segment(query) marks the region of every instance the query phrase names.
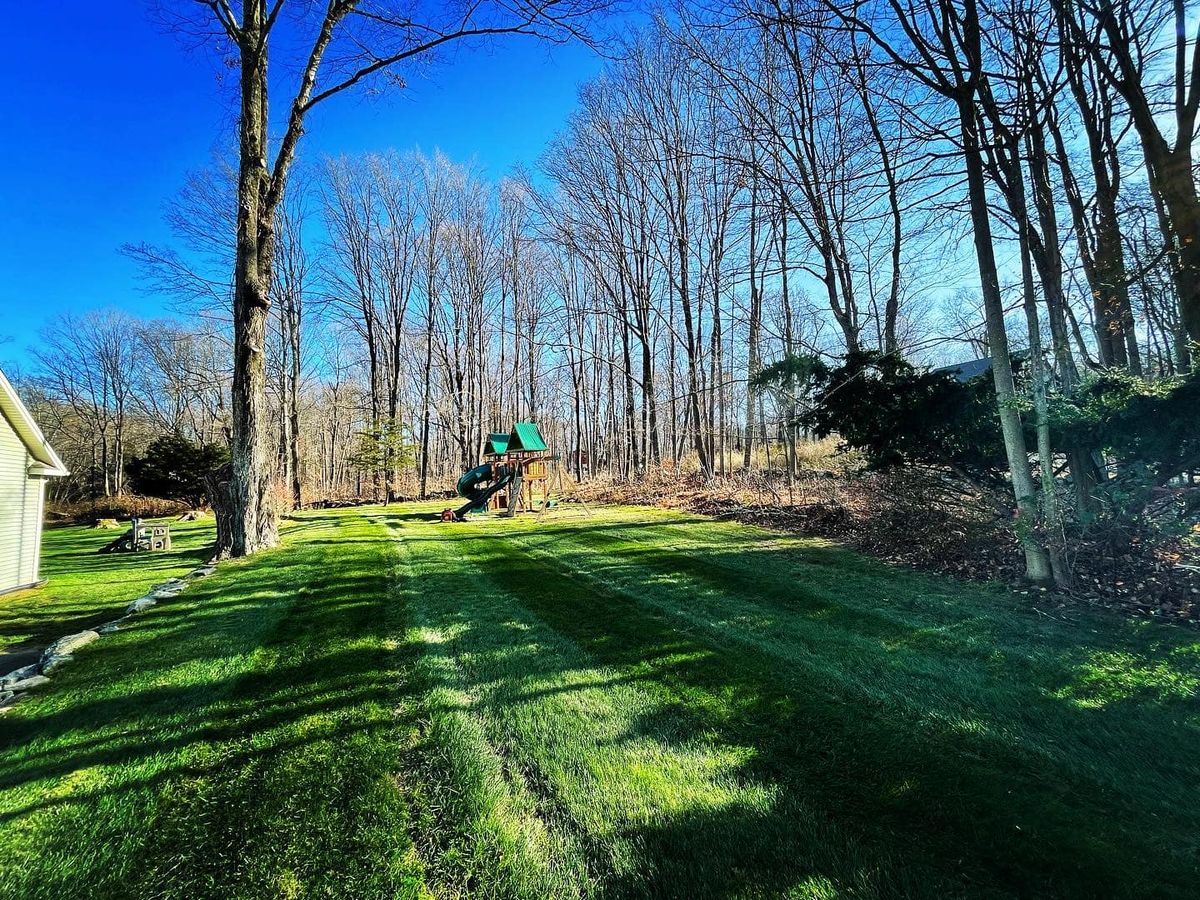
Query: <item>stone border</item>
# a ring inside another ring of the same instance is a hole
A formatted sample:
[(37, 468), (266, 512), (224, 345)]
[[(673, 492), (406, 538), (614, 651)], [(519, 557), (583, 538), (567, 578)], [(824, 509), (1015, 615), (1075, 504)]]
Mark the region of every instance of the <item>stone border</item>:
[(39, 661), (0, 676), (0, 714), (7, 712), (29, 691), (48, 684), (52, 673), (74, 659), (74, 652), (107, 634), (117, 631), (135, 615), (155, 605), (160, 601), (172, 598), (188, 588), (191, 582), (214, 573), (219, 557), (215, 555), (206, 563), (181, 577), (174, 577), (154, 586), (144, 595), (129, 603), (123, 616), (100, 625), (93, 629), (62, 637), (50, 644), (43, 652)]

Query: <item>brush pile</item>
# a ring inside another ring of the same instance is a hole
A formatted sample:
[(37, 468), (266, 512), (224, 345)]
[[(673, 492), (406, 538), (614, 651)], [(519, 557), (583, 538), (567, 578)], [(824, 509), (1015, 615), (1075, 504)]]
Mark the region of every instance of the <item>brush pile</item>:
[(966, 579), (1001, 581), (1034, 598), (1039, 607), (1063, 611), (1081, 605), (1192, 624), (1200, 621), (1200, 532), (1182, 526), (1179, 512), (1185, 501), (1178, 488), (1155, 505), (1156, 514), (1133, 526), (1097, 526), (1071, 537), (1073, 586), (1068, 593), (1032, 589), (1021, 582), (1022, 550), (1014, 529), (1011, 503), (1002, 495), (930, 469), (899, 470), (884, 474), (831, 466), (787, 478), (781, 473), (749, 472), (705, 480), (701, 475), (657, 469), (631, 482), (597, 477), (578, 486), (578, 494), (589, 501), (676, 508), (837, 541), (885, 561)]

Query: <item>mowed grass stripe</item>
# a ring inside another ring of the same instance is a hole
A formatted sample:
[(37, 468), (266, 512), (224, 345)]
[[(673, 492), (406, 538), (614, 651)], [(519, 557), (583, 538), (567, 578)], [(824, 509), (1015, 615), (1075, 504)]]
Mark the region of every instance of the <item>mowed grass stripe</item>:
[(480, 713), (493, 707), (491, 698), (503, 685), (527, 685), (533, 691), (544, 674), (537, 666), (539, 655), (531, 633), (537, 621), (506, 597), (497, 595), (483, 567), (467, 545), (447, 543), (437, 528), (397, 523), (395, 530), (404, 564), (401, 588), (413, 622), (407, 641), (424, 650), (415, 672), (423, 697), (420, 706), (425, 740), (410, 759), (426, 808), (420, 840), (439, 896), (583, 896), (589, 894), (588, 857), (581, 838), (551, 794), (512, 753), (528, 749), (506, 734), (495, 731), (496, 719)]
[[(793, 539), (762, 552), (770, 533), (752, 542), (761, 548), (757, 555), (741, 552), (737, 532), (756, 529), (711, 522), (690, 531), (709, 533), (710, 539), (680, 539), (677, 525), (654, 547), (656, 525), (514, 534), (512, 538), (557, 558), (569, 556), (572, 570), (625, 589), (721, 639), (747, 641), (789, 667), (798, 659), (860, 689), (865, 697), (914, 706), (923, 716), (961, 721), (965, 710), (978, 717), (981, 693), (1003, 702), (1004, 717), (988, 722), (988, 729), (1022, 743), (1024, 726), (1045, 729), (1048, 711), (1088, 752), (1065, 753), (1059, 743), (1023, 742), (1031, 753), (1051, 752), (1065, 764), (1104, 776), (1118, 775), (1121, 786), (1140, 776), (1161, 786), (1162, 773), (1139, 764), (1152, 749), (1186, 759), (1200, 734), (1198, 643), (1193, 633), (1109, 619), (1066, 626), (1019, 607), (1011, 596), (971, 585), (940, 581), (889, 568), (819, 542), (798, 549)], [(1106, 694), (1152, 701), (1143, 705), (1129, 704), (1123, 714), (1105, 723), (1126, 733), (1114, 736), (1101, 729), (1099, 745), (1087, 743), (1098, 733), (1076, 727), (1082, 709), (1102, 708)], [(1124, 671), (1112, 671), (1107, 686), (1092, 660), (1119, 657)], [(861, 616), (857, 608), (871, 603), (888, 608), (872, 617)], [(1191, 773), (1181, 772), (1181, 785), (1195, 785)], [(613, 565), (613, 559), (638, 561), (638, 566)], [(1104, 753), (1099, 767), (1092, 751)], [(1167, 810), (1178, 806), (1164, 795)]]
[[(1054, 817), (1064, 816), (1062, 833), (1089, 832), (1101, 842), (1112, 815), (1119, 815), (1108, 836), (1111, 849), (1147, 841), (1147, 853), (1175, 855), (1187, 880), (1195, 870), (1199, 767), (1187, 748), (1197, 746), (1197, 641), (1193, 633), (1164, 628), (1148, 636), (1145, 627), (1101, 618), (1091, 622), (1097, 629), (1046, 622), (997, 592), (896, 571), (841, 550), (818, 546), (805, 554), (772, 553), (773, 560), (756, 562), (735, 550), (747, 529), (769, 540), (770, 532), (710, 521), (690, 524), (682, 529), (711, 538), (679, 540), (679, 526), (666, 527), (661, 549), (647, 553), (641, 536), (657, 525), (565, 530), (549, 545), (536, 530), (529, 537), (557, 559), (568, 559), (573, 572), (589, 571), (588, 558), (597, 561), (596, 577), (679, 619), (681, 627), (704, 630), (719, 644), (735, 639), (734, 653), (757, 650), (777, 655), (776, 679), (796, 669), (787, 660), (800, 660), (798, 690), (839, 667), (850, 674), (831, 683), (850, 689), (842, 701), (864, 712), (882, 700), (886, 716), (902, 723), (894, 704), (916, 709), (919, 721), (910, 724), (927, 740), (948, 729), (949, 750), (1000, 766), (997, 775), (1011, 783), (998, 810), (1000, 827), (1009, 816), (1047, 826)], [(851, 610), (869, 597), (898, 596), (951, 626), (938, 629), (927, 613), (908, 626), (914, 640), (892, 634), (875, 641), (872, 623), (856, 636), (840, 617), (812, 614), (808, 599), (814, 591), (835, 601), (841, 590)], [(1141, 677), (1146, 682), (1122, 696), (1151, 702), (1114, 704), (1115, 715), (1097, 715), (1102, 705), (1065, 702), (1063, 685), (1096, 676), (1086, 658), (1119, 651), (1128, 668), (1110, 674), (1132, 686)], [(729, 615), (741, 602), (753, 611), (768, 605), (777, 613), (763, 625), (762, 617)], [(815, 554), (837, 563), (833, 582), (806, 562)], [(772, 583), (771, 570), (793, 571), (800, 581), (789, 598), (787, 585)], [(802, 623), (789, 653), (786, 633), (789, 621)], [(642, 546), (642, 566), (611, 565), (611, 561), (636, 558)], [(943, 593), (948, 585), (958, 589), (957, 606)], [(913, 674), (937, 676), (926, 684), (914, 683)], [(871, 679), (859, 699), (852, 693), (864, 683), (863, 672)], [(744, 565), (752, 579), (728, 576)], [(934, 643), (922, 638), (933, 627), (941, 638)], [(825, 657), (816, 672), (809, 668), (815, 656)], [(1083, 826), (1094, 813), (1102, 827)], [(1170, 759), (1169, 765), (1146, 765), (1152, 759)], [(1060, 799), (1076, 811), (1054, 809)], [(656, 574), (643, 579), (641, 569), (650, 567)], [(848, 631), (853, 641), (838, 645)], [(955, 767), (950, 756), (941, 766)]]
[[(1194, 813), (1171, 814), (1172, 785), (1149, 794), (1136, 777), (1128, 798), (1108, 786), (1121, 782), (1120, 772), (1105, 770), (1101, 783), (1045, 761), (1062, 734), (1028, 732), (1031, 723), (1057, 711), (1057, 725), (1083, 732), (1068, 753), (1121, 737), (1068, 703), (1031, 694), (1043, 709), (1026, 715), (1023, 704), (1014, 705), (1011, 684), (1021, 669), (1002, 658), (997, 671), (978, 672), (978, 649), (967, 648), (963, 660), (950, 659), (943, 670), (948, 683), (974, 680), (965, 694), (975, 702), (957, 718), (942, 714), (917, 716), (841, 682), (829, 668), (805, 663), (820, 654), (820, 622), (795, 649), (800, 660), (788, 673), (779, 666), (780, 647), (755, 648), (751, 639), (728, 640), (728, 625), (694, 616), (695, 597), (708, 595), (731, 605), (754, 602), (779, 586), (770, 584), (772, 565), (757, 566), (758, 579), (714, 590), (712, 570), (690, 578), (703, 563), (665, 546), (651, 566), (639, 561), (636, 547), (611, 546), (588, 562), (588, 546), (596, 542), (597, 528), (522, 525), (519, 520), (448, 529), (446, 541), (470, 558), (485, 558), (490, 578), (586, 651), (594, 662), (633, 668), (669, 646), (673, 657), (692, 655), (647, 679), (675, 692), (676, 708), (657, 725), (679, 738), (708, 733), (719, 739), (748, 736), (757, 761), (750, 769), (762, 783), (781, 783), (797, 795), (821, 799), (831, 817), (861, 827), (874, 843), (907, 856), (905, 877), (922, 859), (940, 871), (954, 871), (962, 882), (1016, 890), (1030, 884), (1063, 890), (1147, 889), (1150, 870), (1132, 863), (1140, 852), (1164, 852), (1174, 857), (1173, 867), (1156, 866), (1163, 890), (1182, 887), (1195, 869), (1187, 842), (1173, 850), (1166, 845), (1170, 835), (1194, 833)], [(942, 648), (906, 649), (893, 660), (860, 659), (862, 666), (903, 677), (915, 654), (925, 666)], [(1168, 712), (1132, 704), (1158, 731), (1142, 741), (1181, 741)], [(905, 602), (920, 605), (929, 582), (909, 575), (894, 586)], [(1015, 736), (985, 727), (988, 720), (1003, 724), (1007, 713), (1019, 718)], [(866, 572), (849, 572), (851, 582), (896, 575), (869, 565)], [(1177, 766), (1170, 779), (1188, 795), (1190, 765)], [(736, 544), (740, 526), (706, 523), (693, 526), (729, 532), (729, 543)], [(874, 639), (866, 643), (878, 656), (886, 650)], [(929, 697), (929, 706), (946, 705), (946, 698)], [(676, 572), (675, 582), (662, 576), (664, 567)], [(515, 540), (526, 544), (520, 555), (510, 546)], [(1160, 811), (1170, 817), (1165, 824), (1152, 820)], [(848, 627), (842, 624), (827, 629), (832, 636)], [(846, 650), (836, 642), (825, 652)], [(936, 612), (941, 596), (927, 604)], [(1032, 642), (1045, 639), (1035, 628)]]
[[(863, 853), (862, 838), (809, 805), (801, 793), (780, 797), (778, 785), (750, 771), (759, 748), (743, 734), (717, 735), (731, 699), (684, 684), (670, 672), (712, 654), (709, 649), (664, 627), (663, 618), (646, 628), (645, 614), (628, 608), (618, 611), (642, 637), (615, 654), (593, 646), (604, 634), (576, 634), (546, 614), (573, 593), (600, 603), (624, 602), (618, 595), (594, 594), (589, 585), (514, 548), (506, 536), (486, 533), (491, 524), (445, 527), (406, 523), (403, 532), (432, 622), (444, 617), (435, 641), (439, 657), (456, 659), (457, 713), (472, 716), (506, 763), (517, 793), (539, 795), (538, 815), (591, 838), (585, 855), (572, 861), (587, 866), (595, 892), (607, 896), (699, 896), (792, 890), (803, 896), (823, 896), (832, 890), (866, 889), (902, 894), (943, 894), (949, 885), (919, 860), (891, 859), (884, 845)], [(589, 616), (574, 603), (561, 603), (561, 611), (579, 620)], [(458, 580), (463, 568), (474, 571), (466, 585)], [(648, 633), (658, 639), (652, 648), (643, 639)]]
[[(523, 598), (496, 585), (497, 557), (512, 557), (512, 548), (488, 535), (473, 536), (459, 528), (449, 540), (440, 526), (407, 526), (404, 531), (429, 621), (441, 623), (428, 640), (455, 698), (435, 715), (469, 718), (489, 744), (481, 755), (502, 759), (506, 767), (505, 786), (484, 807), (538, 817), (539, 823), (517, 822), (509, 831), (542, 834), (547, 823), (577, 836), (567, 853), (542, 857), (543, 880), (527, 896), (645, 895), (647, 891), (685, 896), (703, 895), (746, 876), (758, 884), (762, 875), (725, 871), (726, 859), (710, 844), (717, 836), (705, 829), (681, 833), (682, 847), (645, 847), (645, 838), (687, 814), (737, 806), (753, 818), (771, 806), (770, 788), (744, 783), (734, 775), (748, 752), (745, 746), (698, 740), (686, 744), (655, 734), (637, 734), (639, 723), (663, 713), (666, 722), (675, 699), (657, 683), (650, 663), (625, 673), (594, 665), (576, 645), (543, 625), (523, 607)], [(462, 835), (451, 835), (450, 857), (461, 864), (461, 847), (488, 846), (495, 817), (488, 814)], [(808, 844), (817, 855), (828, 855), (841, 839), (820, 821), (797, 812), (787, 824), (792, 833), (808, 826), (822, 833)], [(747, 850), (760, 856), (756, 869), (776, 868), (785, 874), (813, 860), (790, 860), (776, 847), (756, 844), (749, 838)], [(506, 869), (484, 860), (458, 875), (458, 884), (476, 886), (479, 873)], [(555, 589), (556, 573), (530, 570), (529, 590)], [(588, 878), (562, 877), (586, 867)], [(557, 841), (538, 840), (532, 854)], [(748, 837), (729, 832), (726, 842)], [(824, 892), (824, 878), (813, 881)], [(458, 747), (443, 755), (461, 755)]]
[[(858, 841), (867, 844), (890, 817), (896, 819), (896, 832), (885, 835), (893, 840), (917, 825), (904, 794), (914, 779), (905, 773), (922, 754), (923, 745), (893, 748), (906, 765), (889, 770), (872, 767), (856, 753), (858, 741), (869, 736), (862, 722), (846, 721), (866, 713), (862, 699), (801, 662), (792, 667), (808, 677), (800, 688), (801, 698), (775, 687), (782, 673), (777, 659), (764, 659), (759, 647), (718, 636), (716, 641), (707, 640), (703, 621), (690, 614), (673, 616), (660, 579), (652, 577), (641, 591), (617, 590), (609, 565), (603, 581), (592, 582), (579, 596), (594, 592), (588, 610), (555, 601), (570, 596), (569, 592), (526, 592), (526, 601), (537, 601), (540, 612), (605, 658), (629, 665), (674, 644), (671, 662), (652, 677), (674, 696), (669, 715), (655, 726), (677, 739), (698, 731), (722, 739), (727, 735), (748, 740), (755, 753), (747, 774), (778, 783), (781, 777), (801, 783), (796, 795), (831, 802), (830, 819), (858, 832)], [(771, 848), (763, 863), (798, 852), (789, 839), (790, 822), (797, 811), (782, 803), (775, 818), (748, 841), (753, 852), (761, 845)], [(922, 860), (933, 848), (923, 843), (903, 851), (911, 854), (893, 872), (881, 867), (881, 883), (894, 888), (913, 877), (922, 890), (937, 894), (936, 879), (922, 870)], [(931, 798), (932, 807), (912, 798), (919, 816), (937, 818), (959, 793), (952, 790)], [(565, 567), (568, 581), (581, 581), (580, 558), (560, 544), (552, 565)], [(890, 714), (879, 736), (892, 742), (907, 742), (913, 723), (907, 723)], [(954, 808), (958, 842), (969, 841), (977, 826), (972, 809)], [(624, 560), (618, 568), (636, 573), (639, 568), (614, 551), (607, 558)], [(850, 871), (861, 871), (862, 856), (852, 851)], [(872, 848), (867, 855), (887, 851), (889, 841)], [(539, 572), (533, 581), (544, 586), (551, 579)], [(696, 595), (696, 585), (681, 598), (685, 603)], [(892, 804), (873, 802), (895, 792)], [(733, 603), (733, 594), (725, 594), (722, 601)]]
[[(688, 760), (678, 753), (663, 755), (655, 742), (620, 748), (615, 767), (605, 746), (621, 742), (633, 721), (628, 711), (645, 709), (648, 699), (640, 684), (647, 676), (592, 665), (576, 644), (546, 626), (525, 607), (522, 597), (496, 584), (497, 555), (512, 555), (511, 546), (484, 534), (471, 539), (459, 528), (449, 543), (440, 527), (408, 535), (405, 544), (413, 558), (428, 649), (442, 690), (441, 712), (467, 713), (488, 724), (492, 751), (509, 766), (509, 784), (532, 816), (577, 835), (575, 843), (591, 841), (599, 851), (591, 858), (578, 857), (594, 877), (620, 869), (624, 847), (604, 844), (617, 833), (606, 803), (580, 805), (574, 802), (588, 795), (610, 800), (627, 818), (655, 817), (689, 793), (686, 770), (693, 765), (701, 771), (701, 792), (710, 788), (720, 760)], [(627, 779), (630, 760), (643, 774), (650, 791)], [(664, 795), (655, 788), (657, 780), (674, 784), (676, 796)], [(549, 573), (531, 572), (530, 590), (540, 590), (540, 575)], [(584, 881), (569, 887), (558, 883), (556, 891), (581, 889)], [(562, 862), (546, 859), (548, 869)]]
[(446, 525), (430, 522), (431, 506), (303, 514), (286, 528), (284, 549), (233, 563), (84, 652), (0, 724), (0, 897), (281, 897), (1192, 896), (1200, 855), (1197, 742), (1200, 641), (1193, 632), (1081, 615), (1072, 626), (1045, 619), (1001, 592), (891, 569), (822, 543), (672, 512), (621, 509)]
[(0, 897), (427, 897), (410, 834), (409, 806), (397, 778), (397, 765), (416, 725), (396, 713), (403, 696), (402, 649), (393, 638), (404, 631), (404, 607), (391, 601), (396, 552), (383, 527), (359, 515), (310, 516), (285, 530), (285, 549), (222, 564), (218, 573), (94, 646), (43, 694), (23, 705), (16, 733), (5, 733), (1, 759), (0, 812), (6, 819), (6, 840), (0, 852)]

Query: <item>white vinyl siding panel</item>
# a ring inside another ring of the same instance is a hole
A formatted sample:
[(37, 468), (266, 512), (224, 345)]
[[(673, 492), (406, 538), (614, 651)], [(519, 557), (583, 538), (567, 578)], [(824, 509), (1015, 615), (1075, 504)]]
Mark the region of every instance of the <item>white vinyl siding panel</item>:
[(22, 545), (23, 549), (21, 559), (22, 571), (21, 576), (22, 584), (33, 584), (39, 580), (39, 568), (44, 496), (46, 481), (43, 477), (33, 477), (26, 480)]
[(27, 469), (31, 460), (26, 447), (4, 416), (0, 415), (0, 592), (37, 581), (37, 561), (39, 550), (42, 479), (29, 479)]

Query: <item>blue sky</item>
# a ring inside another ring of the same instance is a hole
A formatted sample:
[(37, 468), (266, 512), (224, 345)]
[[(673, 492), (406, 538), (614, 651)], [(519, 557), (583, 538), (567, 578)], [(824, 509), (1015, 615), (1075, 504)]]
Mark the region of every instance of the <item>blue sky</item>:
[[(191, 50), (151, 19), (145, 0), (68, 0), (56, 3), (12, 3), (5, 16), (10, 41), (0, 60), (0, 106), (4, 111), (0, 169), (4, 174), (0, 228), (0, 361), (28, 364), (27, 350), (52, 316), (113, 305), (148, 317), (165, 313), (160, 300), (146, 295), (138, 283), (136, 266), (117, 251), (124, 242), (167, 242), (162, 207), (179, 189), (187, 172), (204, 166), (234, 139), (231, 94), (217, 82), (221, 70), (207, 50)], [(494, 178), (521, 164), (532, 165), (573, 108), (579, 84), (599, 71), (602, 62), (583, 46), (549, 47), (524, 37), (510, 37), (487, 49), (454, 52), (425, 77), (411, 79), (406, 90), (375, 99), (348, 93), (317, 109), (301, 149), (305, 158), (396, 148), (441, 149), (456, 160), (474, 159)]]

